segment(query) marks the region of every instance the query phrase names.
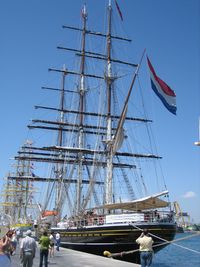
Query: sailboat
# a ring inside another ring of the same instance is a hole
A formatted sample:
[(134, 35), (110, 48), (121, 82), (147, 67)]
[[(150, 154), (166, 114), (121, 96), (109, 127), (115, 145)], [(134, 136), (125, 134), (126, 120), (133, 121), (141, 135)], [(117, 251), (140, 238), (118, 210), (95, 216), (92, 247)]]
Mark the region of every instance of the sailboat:
[[(80, 34), (81, 42), (80, 48), (57, 46), (60, 51), (68, 53), (80, 61), (78, 65), (74, 59), (69, 66), (64, 65), (59, 68), (50, 68), (49, 71), (61, 76), (61, 87), (55, 86), (48, 86), (42, 87), (50, 93), (57, 93), (59, 97), (59, 105), (55, 106), (43, 105), (34, 106), (38, 110), (43, 111), (49, 118), (33, 119), (28, 128), (43, 130), (45, 134), (42, 144), (36, 145), (36, 141), (31, 147), (25, 145), (23, 154), (18, 154), (14, 159), (34, 162), (38, 165), (37, 174), (33, 182), (45, 185), (46, 190), (41, 187), (43, 202), (39, 204), (41, 213), (37, 224), (45, 224), (49, 230), (61, 233), (61, 245), (68, 248), (87, 252), (102, 255), (105, 250), (114, 253), (132, 250), (138, 247), (135, 241), (143, 229), (149, 228), (150, 233), (154, 235), (155, 252), (164, 247), (165, 241), (170, 241), (174, 238), (176, 231), (176, 226), (168, 197), (170, 192), (164, 186), (162, 191), (157, 191), (146, 185), (143, 173), (143, 165), (148, 164), (146, 174), (153, 177), (149, 166), (151, 162), (159, 161), (161, 157), (150, 152), (151, 144), (146, 153), (137, 151), (139, 147), (145, 149), (147, 144), (144, 138), (149, 137), (150, 132), (147, 128), (152, 121), (145, 116), (145, 112), (137, 112), (136, 93), (133, 101), (133, 91), (139, 76), (139, 70), (143, 60), (144, 52), (138, 64), (115, 57), (114, 49), (116, 44), (123, 45), (130, 43), (130, 39), (118, 35), (114, 32), (113, 23), (114, 12), (113, 1), (109, 0), (107, 10), (107, 29), (105, 33), (88, 29), (88, 15), (85, 5), (81, 11), (82, 27), (70, 26), (63, 26), (64, 29)], [(138, 253), (122, 255), (121, 260), (137, 262)], [(55, 141), (50, 140), (47, 133), (54, 133)], [(45, 167), (42, 166), (48, 166), (48, 175), (43, 174)], [(137, 130), (146, 131), (147, 135), (143, 133), (137, 135)], [(21, 176), (20, 180), (27, 180), (26, 176)], [(136, 137), (140, 137), (142, 141), (136, 141)], [(92, 46), (92, 42), (99, 43)], [(151, 170), (155, 168), (154, 162)], [(123, 51), (119, 54), (123, 57)], [(76, 70), (72, 68), (75, 64)], [(145, 117), (140, 117), (142, 113)]]

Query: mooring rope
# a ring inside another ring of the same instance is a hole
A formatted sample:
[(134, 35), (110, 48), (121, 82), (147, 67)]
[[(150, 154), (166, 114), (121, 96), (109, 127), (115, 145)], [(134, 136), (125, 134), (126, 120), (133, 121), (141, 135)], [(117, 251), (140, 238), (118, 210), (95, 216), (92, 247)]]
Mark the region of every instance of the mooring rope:
[[(200, 251), (194, 250), (183, 246), (175, 243), (176, 242), (188, 239), (194, 237), (195, 237), (200, 235), (200, 231), (199, 233), (197, 233), (184, 237), (170, 241), (167, 240), (153, 234), (149, 233), (149, 235), (150, 235), (165, 242), (153, 246), (153, 248), (155, 247), (162, 246), (167, 244), (171, 244), (179, 247), (184, 249), (195, 253), (200, 254)], [(125, 251), (117, 253), (112, 253), (108, 251), (104, 251), (104, 256), (106, 256), (110, 258), (118, 257), (121, 256), (134, 253), (139, 251), (139, 249), (134, 249), (136, 250)], [(142, 231), (144, 230), (136, 226), (131, 224), (131, 226), (133, 226), (139, 230)]]
[[(198, 254), (200, 254), (200, 251), (197, 251), (183, 246), (175, 243), (175, 242), (179, 241), (178, 239), (170, 241), (167, 240), (153, 234), (149, 233), (149, 235), (150, 235), (165, 242), (165, 244), (171, 244), (176, 245), (174, 246), (180, 247), (187, 250), (194, 252)], [(144, 230), (132, 224), (129, 224), (132, 226), (141, 231), (142, 231)], [(196, 233), (198, 234), (191, 235), (190, 237), (194, 236), (196, 236), (200, 235), (200, 233)], [(189, 238), (189, 237), (185, 237), (187, 238), (181, 238), (181, 240), (183, 240)], [(164, 244), (164, 243), (160, 244), (159, 245), (162, 245)], [(157, 245), (156, 245), (153, 247), (158, 246), (158, 245)]]

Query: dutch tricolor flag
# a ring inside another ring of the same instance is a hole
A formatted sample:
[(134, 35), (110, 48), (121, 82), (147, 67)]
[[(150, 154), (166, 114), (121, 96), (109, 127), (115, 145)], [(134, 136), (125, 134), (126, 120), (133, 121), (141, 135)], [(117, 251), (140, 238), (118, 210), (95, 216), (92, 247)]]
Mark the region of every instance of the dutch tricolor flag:
[(176, 102), (176, 95), (172, 89), (162, 80), (157, 76), (153, 67), (148, 57), (147, 56), (147, 60), (150, 72), (151, 85), (153, 90), (160, 99), (166, 108), (172, 113), (176, 115), (176, 109), (177, 111)]

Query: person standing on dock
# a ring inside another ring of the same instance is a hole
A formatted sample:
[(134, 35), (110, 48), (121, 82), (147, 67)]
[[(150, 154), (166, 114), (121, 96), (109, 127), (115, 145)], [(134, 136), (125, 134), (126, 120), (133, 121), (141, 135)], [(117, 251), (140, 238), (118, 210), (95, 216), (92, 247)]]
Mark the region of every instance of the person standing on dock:
[(16, 232), (14, 229), (11, 239), (11, 244), (13, 249), (12, 252), (12, 257), (14, 255), (16, 250), (17, 245), (17, 241)]
[(152, 237), (150, 237), (147, 229), (144, 229), (142, 233), (139, 238), (136, 239), (136, 242), (141, 246), (139, 247), (140, 255), (141, 267), (149, 267), (151, 265), (153, 256), (153, 249), (152, 247), (153, 241)]
[(61, 238), (60, 239), (60, 235), (57, 231), (56, 236), (56, 250), (59, 251), (60, 244)]
[(6, 235), (7, 239), (7, 244), (4, 248), (4, 253), (9, 257), (7, 258), (11, 259), (11, 255), (13, 254), (14, 248), (12, 244), (11, 238), (12, 240), (13, 231), (11, 230), (9, 230)]
[(50, 237), (49, 235), (50, 241), (49, 253), (50, 257), (54, 257), (54, 251), (55, 241), (54, 232), (51, 232)]
[(11, 267), (11, 262), (10, 258), (6, 255), (5, 250), (5, 249), (9, 244), (9, 239), (7, 235), (4, 236), (4, 237), (0, 239), (0, 266), (7, 267)]
[(32, 232), (30, 231), (32, 230), (28, 230), (26, 233), (26, 237), (22, 239), (20, 246), (20, 257), (22, 261), (22, 266), (25, 267), (32, 267), (33, 265), (33, 260), (35, 257), (36, 250), (37, 246), (35, 239), (31, 237)]
[(19, 240), (21, 236), (21, 232), (19, 228), (18, 229), (17, 227), (16, 232), (17, 243), (19, 243)]
[(42, 236), (41, 236), (39, 240), (40, 248), (40, 260), (39, 267), (42, 267), (43, 265), (43, 258), (44, 260), (44, 266), (47, 267), (48, 267), (48, 255), (50, 243), (50, 238), (48, 236), (47, 231), (44, 231)]

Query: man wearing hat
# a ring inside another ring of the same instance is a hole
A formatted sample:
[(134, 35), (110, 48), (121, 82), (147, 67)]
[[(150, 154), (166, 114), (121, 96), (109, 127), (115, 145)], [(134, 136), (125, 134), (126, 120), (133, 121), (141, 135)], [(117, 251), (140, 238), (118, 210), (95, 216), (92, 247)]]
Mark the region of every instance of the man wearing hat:
[(20, 257), (22, 260), (22, 266), (25, 267), (32, 267), (33, 265), (33, 260), (35, 256), (37, 245), (35, 239), (31, 237), (31, 230), (28, 230), (26, 233), (26, 237), (22, 239), (22, 241), (20, 247)]

